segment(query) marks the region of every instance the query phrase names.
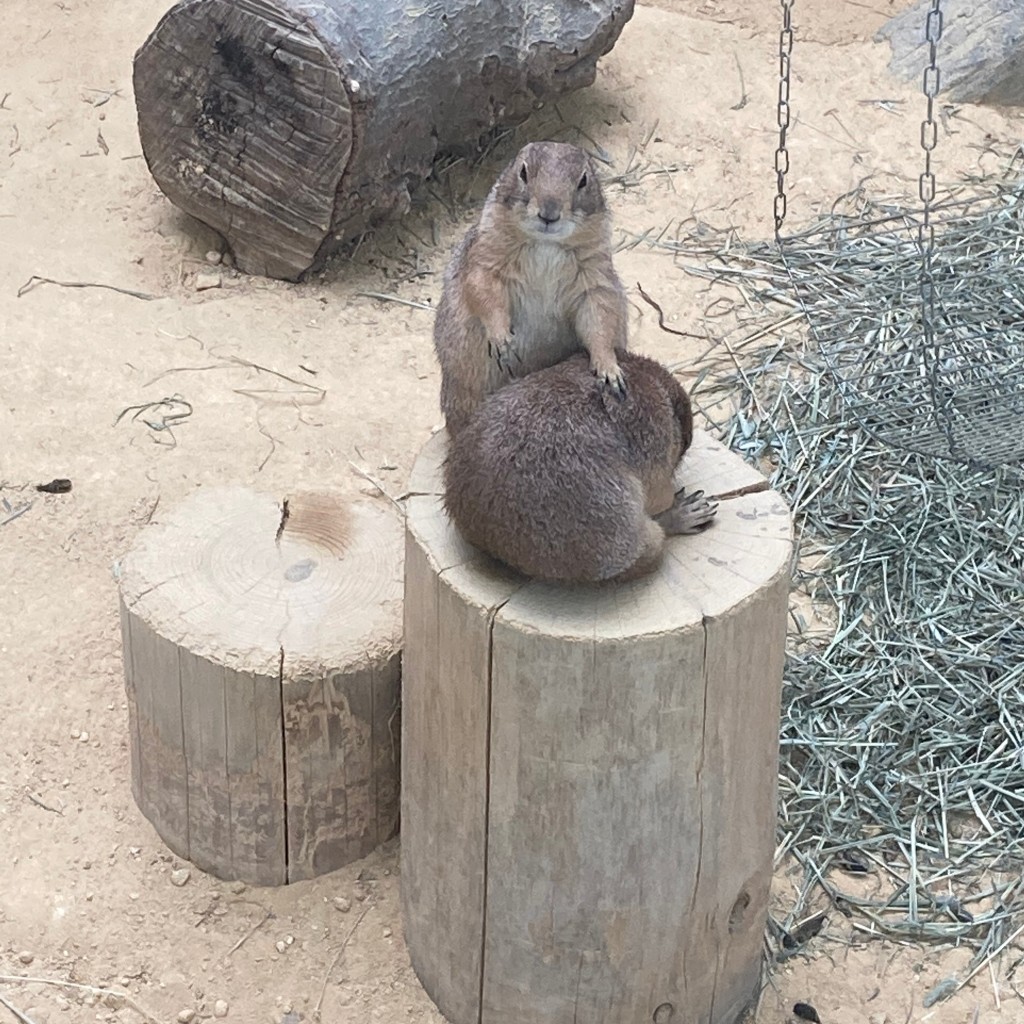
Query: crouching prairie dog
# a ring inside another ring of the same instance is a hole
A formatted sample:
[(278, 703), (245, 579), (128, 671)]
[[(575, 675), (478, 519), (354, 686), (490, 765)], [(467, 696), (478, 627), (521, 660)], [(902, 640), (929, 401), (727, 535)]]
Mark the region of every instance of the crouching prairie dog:
[(685, 391), (665, 367), (646, 357), (620, 351), (619, 360), (627, 385), (623, 399), (612, 397), (590, 371), (587, 358), (581, 353), (512, 383), (489, 396), (456, 436), (451, 438), (444, 468), (444, 504), (454, 524), (471, 544), (531, 577), (565, 583), (631, 579), (653, 571), (660, 564), (666, 535), (697, 532), (710, 523), (717, 510), (700, 493), (673, 493), (673, 472), (692, 440), (692, 410)]
[(591, 370), (604, 385), (621, 394), (623, 379), (615, 352), (627, 346), (628, 310), (624, 289), (612, 264), (610, 219), (594, 166), (585, 152), (573, 145), (540, 141), (526, 145), (502, 172), (487, 197), (480, 219), (456, 246), (446, 271), (434, 327), (434, 342), (442, 373), (441, 402), (449, 434), (456, 435), (485, 397), (511, 381), (550, 366), (582, 348), (589, 353)]

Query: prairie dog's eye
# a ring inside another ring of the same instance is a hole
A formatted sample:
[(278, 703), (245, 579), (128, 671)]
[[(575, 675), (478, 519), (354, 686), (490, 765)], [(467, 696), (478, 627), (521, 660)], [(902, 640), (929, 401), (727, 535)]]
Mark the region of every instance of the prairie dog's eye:
[(584, 173), (581, 178), (577, 186), (579, 190), (583, 189), (587, 186), (588, 178), (586, 173)]
[(519, 175), (523, 183), (526, 184), (528, 183), (528, 174), (526, 166), (524, 162), (520, 169)]

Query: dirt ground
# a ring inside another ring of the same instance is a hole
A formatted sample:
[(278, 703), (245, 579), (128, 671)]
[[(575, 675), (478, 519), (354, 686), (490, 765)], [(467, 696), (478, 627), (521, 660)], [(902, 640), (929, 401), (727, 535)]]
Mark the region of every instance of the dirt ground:
[[(326, 1022), (441, 1021), (408, 965), (399, 918), (397, 845), (319, 880), (270, 891), (227, 884), (192, 869), (184, 885), (173, 857), (131, 801), (116, 586), (111, 568), (150, 515), (207, 483), (240, 483), (279, 494), (314, 482), (358, 493), (369, 488), (349, 460), (400, 495), (415, 454), (439, 418), (430, 311), (359, 296), (372, 290), (419, 302), (436, 302), (446, 252), (466, 226), (511, 142), (474, 176), (456, 217), (424, 193), (415, 212), (302, 286), (243, 278), (225, 268), (220, 288), (198, 291), (194, 285), (218, 239), (174, 210), (155, 187), (140, 156), (131, 86), (131, 59), (167, 1), (4, 0), (0, 52), (0, 497), (0, 614), (0, 973), (122, 989), (161, 1023), (223, 1015), (246, 1023), (309, 1020), (320, 999)], [(612, 176), (632, 168), (653, 172), (607, 189), (622, 241), (691, 217), (756, 238), (770, 235), (778, 5), (744, 0), (662, 0), (641, 6), (591, 89), (540, 113), (517, 137), (591, 138), (613, 157)], [(800, 0), (797, 5), (790, 211), (798, 223), (872, 173), (878, 192), (913, 190), (920, 162), (918, 92), (887, 74), (888, 45), (871, 42), (876, 28), (907, 0)], [(778, 969), (756, 1012), (757, 1024), (787, 1022), (794, 1001), (813, 1003), (825, 1024), (1020, 1020), (1018, 998), (985, 973), (947, 1002), (922, 1010), (922, 993), (967, 962), (968, 952), (860, 941), (841, 931)], [(662, 332), (634, 288), (638, 281), (682, 327), (709, 298), (665, 253), (640, 245), (621, 249), (617, 266), (632, 292), (634, 347), (671, 362), (691, 359), (697, 345)], [(989, 164), (984, 143), (1019, 139), (1020, 115), (965, 107), (946, 119), (936, 160), (940, 181)], [(141, 1020), (136, 1010), (79, 990), (3, 981), (0, 994), (36, 1023)], [(192, 404), (193, 415), (168, 433), (116, 418), (123, 409), (177, 394)], [(224, 360), (234, 355), (326, 389), (318, 405), (296, 401), (286, 383)], [(63, 282), (96, 282), (157, 296), (149, 301), (112, 290), (43, 284), (17, 295), (33, 274)], [(72, 493), (46, 497), (32, 487), (57, 476), (73, 480)], [(782, 868), (775, 887), (784, 908), (797, 882)], [(242, 395), (257, 382), (282, 394)]]

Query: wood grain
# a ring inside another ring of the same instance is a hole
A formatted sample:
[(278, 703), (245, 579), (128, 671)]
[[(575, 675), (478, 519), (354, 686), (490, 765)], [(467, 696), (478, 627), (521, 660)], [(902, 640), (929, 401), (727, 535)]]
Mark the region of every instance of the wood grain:
[(410, 498), (407, 522), (405, 609), (402, 691), (402, 897), (407, 930), (423, 936), (436, 932), (446, 939), (432, 950), (422, 943), (409, 946), (413, 965), (444, 1014), (453, 1022), (478, 1018), (483, 940), (488, 784), (490, 635), (493, 612), (520, 584), (511, 574), (476, 570), (475, 553), (449, 529), (437, 497)]

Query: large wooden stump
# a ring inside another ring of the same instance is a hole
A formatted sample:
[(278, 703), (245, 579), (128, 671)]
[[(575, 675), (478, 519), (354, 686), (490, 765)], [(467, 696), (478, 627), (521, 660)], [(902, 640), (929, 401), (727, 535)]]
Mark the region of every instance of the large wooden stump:
[(633, 0), (553, 0), (544, 4), (482, 3), (477, 0), (436, 0), (415, 4), (400, 0), (181, 0), (164, 17), (134, 58), (134, 84), (142, 149), (156, 182), (173, 203), (223, 234), (240, 269), (292, 280), (321, 261), (336, 244), (354, 237), (383, 216), (409, 208), (409, 188), (427, 176), (438, 152), (476, 145), (489, 129), (522, 120), (539, 101), (592, 83), (598, 58), (610, 50), (633, 12)]
[(120, 567), (121, 616), (130, 732), (133, 796), (171, 850), (220, 878), (272, 885), (312, 877), (362, 857), (395, 833), (398, 824), (402, 526), (391, 508), (367, 501), (349, 503), (329, 494), (295, 494), (284, 502), (239, 488), (205, 488), (143, 530)]
[(471, 550), (450, 527), (439, 501), (444, 435), (430, 441), (415, 466), (407, 517), (403, 711), (402, 884), (406, 938), (414, 966), (426, 990), (453, 1024), (733, 1024), (757, 992), (774, 848), (779, 711), (787, 612), (791, 531), (789, 512), (756, 471), (700, 433), (683, 466), (682, 481), (723, 497), (715, 525), (699, 536), (672, 539), (662, 570), (647, 580), (621, 586), (573, 589), (527, 581)]

